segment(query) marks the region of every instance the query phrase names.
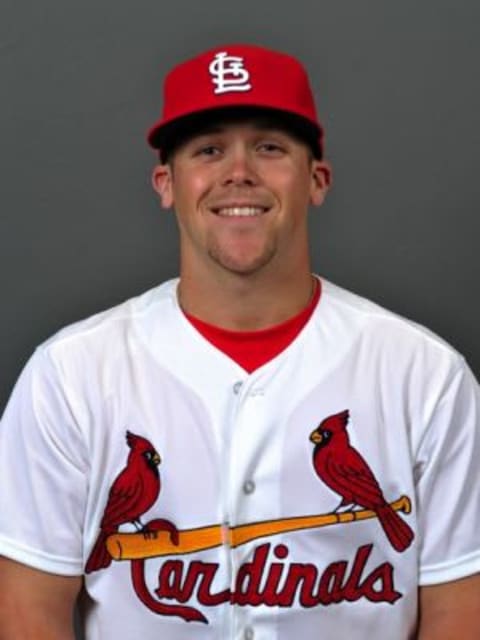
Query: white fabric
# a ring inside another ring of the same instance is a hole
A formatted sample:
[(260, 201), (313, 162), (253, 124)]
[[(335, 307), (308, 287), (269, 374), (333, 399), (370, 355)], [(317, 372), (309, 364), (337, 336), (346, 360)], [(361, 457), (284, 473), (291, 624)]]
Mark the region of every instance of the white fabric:
[[(184, 582), (191, 567), (213, 567), (210, 596), (233, 587), (240, 568), (245, 575), (255, 554), (259, 576), (257, 604), (202, 604), (198, 582), (186, 604), (202, 614), (208, 623), (153, 613), (141, 601), (132, 587), (129, 560), (118, 561), (85, 577), (91, 601), (86, 622), (87, 640), (221, 639), (290, 640), (298, 635), (304, 640), (351, 638), (358, 640), (385, 640), (408, 640), (415, 627), (417, 586), (446, 582), (480, 571), (480, 448), (479, 387), (460, 354), (430, 332), (323, 280), (321, 301), (309, 322), (291, 346), (251, 375), (206, 341), (188, 322), (177, 305), (176, 279), (106, 312), (66, 328), (38, 349), (20, 377), (3, 417), (0, 430), (0, 553), (36, 568), (64, 575), (81, 575), (98, 533), (111, 485), (126, 464), (129, 451), (125, 438), (127, 430), (148, 439), (161, 455), (161, 492), (142, 522), (164, 517), (181, 530), (227, 523), (231, 526), (332, 512), (341, 499), (318, 478), (312, 465), (313, 446), (308, 436), (323, 419), (346, 409), (351, 412), (347, 430), (351, 443), (369, 464), (388, 502), (407, 495), (413, 510), (400, 516), (415, 532), (414, 544), (401, 554), (394, 550), (376, 519), (307, 529), (258, 539), (232, 549), (227, 545), (186, 555), (150, 558), (144, 562), (148, 591), (158, 601), (159, 573), (168, 561)], [(303, 571), (317, 579), (310, 591), (300, 580), (290, 607), (265, 604), (266, 581), (284, 566), (274, 594), (293, 584), (288, 572)], [(351, 576), (356, 558), (365, 563), (355, 581)], [(242, 581), (243, 589), (253, 590), (251, 575)], [(334, 577), (344, 571), (344, 579), (335, 589)], [(163, 604), (180, 604), (173, 599), (162, 598)], [(135, 531), (127, 522), (120, 530)]]

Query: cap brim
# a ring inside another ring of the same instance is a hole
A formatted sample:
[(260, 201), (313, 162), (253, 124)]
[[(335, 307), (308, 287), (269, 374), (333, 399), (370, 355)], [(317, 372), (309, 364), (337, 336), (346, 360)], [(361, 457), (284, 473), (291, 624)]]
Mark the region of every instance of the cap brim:
[(323, 132), (320, 126), (310, 120), (292, 112), (256, 105), (234, 105), (217, 107), (185, 115), (168, 122), (159, 121), (150, 130), (147, 135), (147, 140), (151, 147), (160, 151), (176, 146), (203, 129), (226, 120), (230, 121), (263, 117), (270, 120), (285, 129), (309, 144), (316, 157), (321, 157), (322, 149)]

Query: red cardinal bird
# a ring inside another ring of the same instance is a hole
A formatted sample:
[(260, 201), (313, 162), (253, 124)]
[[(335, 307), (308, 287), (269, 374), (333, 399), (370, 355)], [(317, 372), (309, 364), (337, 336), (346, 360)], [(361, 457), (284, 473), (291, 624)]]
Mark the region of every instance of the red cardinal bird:
[(327, 486), (341, 496), (342, 500), (338, 508), (352, 504), (375, 512), (386, 535), (392, 545), (398, 552), (402, 552), (409, 547), (414, 537), (413, 531), (401, 518), (386, 501), (382, 491), (375, 477), (366, 462), (356, 449), (350, 445), (346, 429), (349, 418), (349, 410), (328, 417), (310, 434), (310, 439), (315, 445), (313, 456), (313, 465), (318, 476)]
[[(126, 437), (127, 443), (131, 450), (128, 456), (127, 464), (114, 481), (109, 493), (108, 500), (100, 526), (101, 530), (99, 535), (87, 562), (85, 570), (87, 574), (109, 566), (111, 562), (111, 557), (107, 551), (105, 543), (108, 536), (117, 531), (120, 525), (129, 522), (133, 523), (138, 530), (146, 531), (140, 520), (141, 516), (150, 509), (157, 499), (160, 491), (161, 485), (158, 467), (161, 461), (159, 454), (147, 439), (127, 431)], [(169, 529), (172, 537), (175, 537), (176, 527), (167, 521), (156, 521), (168, 526), (162, 527)]]

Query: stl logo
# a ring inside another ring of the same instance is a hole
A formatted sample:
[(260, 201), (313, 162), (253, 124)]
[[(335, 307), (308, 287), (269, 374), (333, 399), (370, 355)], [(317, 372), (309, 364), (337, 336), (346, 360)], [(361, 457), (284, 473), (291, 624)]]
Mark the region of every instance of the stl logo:
[(242, 57), (230, 56), (224, 51), (216, 54), (209, 66), (209, 71), (216, 87), (213, 93), (218, 94), (234, 91), (248, 91), (253, 87), (249, 84), (250, 74), (244, 67), (244, 61)]

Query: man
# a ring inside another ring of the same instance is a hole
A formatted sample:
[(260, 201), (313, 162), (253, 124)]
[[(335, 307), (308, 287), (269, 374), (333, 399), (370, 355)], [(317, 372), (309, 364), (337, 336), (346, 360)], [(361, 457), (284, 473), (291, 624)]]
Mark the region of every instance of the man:
[(149, 132), (149, 142), (161, 155), (152, 180), (164, 208), (175, 207), (180, 233), (180, 278), (64, 330), (36, 350), (15, 388), (0, 429), (0, 589), (0, 638), (51, 640), (72, 638), (71, 611), (80, 592), (87, 640), (182, 638), (308, 639), (471, 640), (480, 636), (480, 584), (479, 387), (461, 356), (433, 334), (311, 274), (306, 223), (308, 205), (322, 205), (332, 174), (323, 156), (323, 139), (306, 73), (297, 61), (287, 55), (253, 46), (233, 45), (210, 50), (175, 68), (166, 79), (162, 119)]

